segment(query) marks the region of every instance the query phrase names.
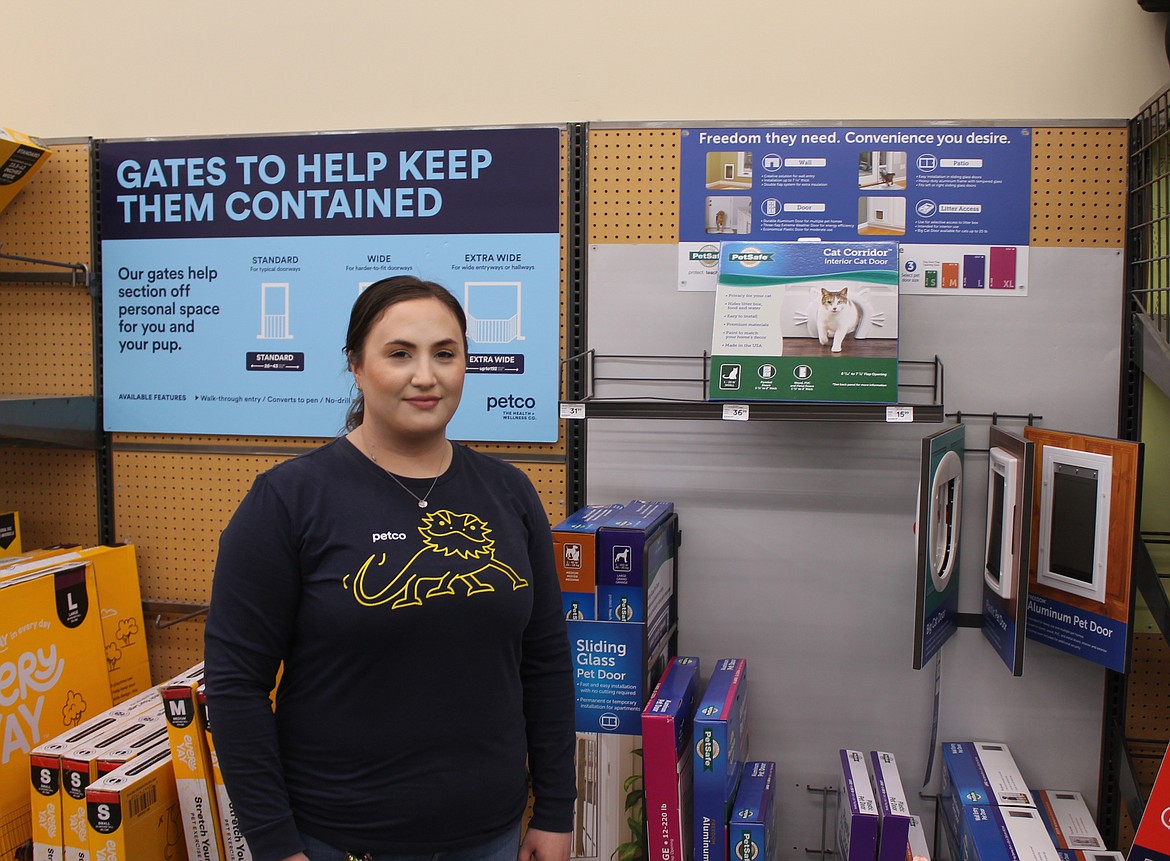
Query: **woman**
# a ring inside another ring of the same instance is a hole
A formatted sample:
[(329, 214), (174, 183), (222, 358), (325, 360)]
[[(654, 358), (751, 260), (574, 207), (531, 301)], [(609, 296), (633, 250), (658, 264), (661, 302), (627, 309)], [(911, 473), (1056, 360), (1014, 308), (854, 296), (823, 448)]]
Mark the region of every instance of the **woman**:
[[(575, 789), (571, 666), (546, 514), (527, 476), (510, 465), (448, 441), (445, 430), (460, 401), (467, 359), (466, 320), (459, 303), (440, 285), (398, 276), (370, 285), (353, 306), (345, 350), (359, 395), (348, 413), (347, 434), (308, 454), (286, 461), (258, 477), (221, 537), (205, 641), (207, 696), (219, 759), (231, 800), (256, 861), (430, 858), (464, 861), (567, 860)], [(518, 831), (531, 772), (534, 811), (522, 843)], [(281, 678), (273, 710), (268, 696), (282, 662)]]

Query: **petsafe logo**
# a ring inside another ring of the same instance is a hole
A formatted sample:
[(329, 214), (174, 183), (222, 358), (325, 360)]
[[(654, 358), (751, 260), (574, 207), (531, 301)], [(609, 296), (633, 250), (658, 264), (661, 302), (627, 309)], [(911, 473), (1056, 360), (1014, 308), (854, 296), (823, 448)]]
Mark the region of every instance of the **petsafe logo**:
[(737, 252), (729, 252), (727, 261), (739, 263), (746, 268), (753, 268), (763, 262), (771, 262), (774, 258), (773, 252), (765, 252), (753, 247), (749, 247)]
[(689, 252), (688, 259), (693, 262), (697, 262), (706, 268), (712, 269), (718, 266), (720, 256), (718, 247), (711, 244), (707, 244), (696, 250)]

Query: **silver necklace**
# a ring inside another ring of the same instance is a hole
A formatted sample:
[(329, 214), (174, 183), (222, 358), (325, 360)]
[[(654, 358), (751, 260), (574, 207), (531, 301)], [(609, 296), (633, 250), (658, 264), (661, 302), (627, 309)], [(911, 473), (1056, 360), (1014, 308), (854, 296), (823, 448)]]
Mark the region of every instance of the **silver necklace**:
[[(427, 499), (437, 483), (438, 476), (435, 477), (430, 487), (422, 497), (418, 496), (405, 485), (390, 471), (384, 470), (388, 476), (392, 478), (399, 486), (416, 500), (419, 508), (424, 510), (428, 505)], [(377, 460), (373, 461), (377, 464)]]
[(435, 487), (438, 479), (442, 473), (442, 470), (436, 475), (426, 493), (421, 498), (412, 491), (392, 472), (384, 467), (378, 462), (371, 445), (365, 441), (364, 430), (361, 434), (362, 437), (363, 447), (371, 461), (381, 468), (387, 475), (416, 501), (419, 508), (424, 509), (428, 507), (428, 498)]

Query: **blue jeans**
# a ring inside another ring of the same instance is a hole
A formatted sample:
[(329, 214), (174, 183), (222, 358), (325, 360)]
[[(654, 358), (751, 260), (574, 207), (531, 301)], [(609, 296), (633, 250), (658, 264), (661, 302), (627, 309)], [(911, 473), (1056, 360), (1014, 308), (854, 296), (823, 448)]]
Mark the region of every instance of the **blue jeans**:
[[(438, 853), (405, 855), (395, 854), (373, 854), (373, 861), (516, 861), (518, 854), (520, 838), (520, 823), (518, 823), (502, 835), (481, 846)], [(348, 861), (347, 850), (336, 849), (302, 832), (301, 836), (304, 843), (305, 853), (311, 861)]]

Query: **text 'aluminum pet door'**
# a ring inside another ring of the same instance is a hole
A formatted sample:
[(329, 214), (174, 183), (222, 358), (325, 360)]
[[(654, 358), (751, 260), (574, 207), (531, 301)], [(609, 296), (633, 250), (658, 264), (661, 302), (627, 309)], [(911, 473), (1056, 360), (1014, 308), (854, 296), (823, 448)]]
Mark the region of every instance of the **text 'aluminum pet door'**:
[(293, 338), (290, 329), (290, 311), (289, 284), (285, 282), (262, 282), (261, 287), (261, 296), (260, 331), (256, 338), (264, 340), (288, 340)]
[(463, 305), (468, 325), (468, 339), (479, 344), (504, 344), (525, 339), (521, 328), (522, 284), (518, 281), (470, 281), (464, 283), (464, 298)]

